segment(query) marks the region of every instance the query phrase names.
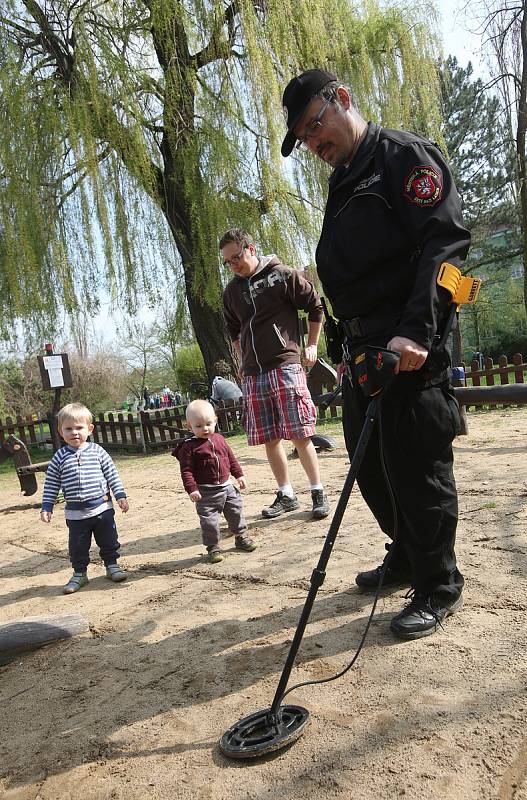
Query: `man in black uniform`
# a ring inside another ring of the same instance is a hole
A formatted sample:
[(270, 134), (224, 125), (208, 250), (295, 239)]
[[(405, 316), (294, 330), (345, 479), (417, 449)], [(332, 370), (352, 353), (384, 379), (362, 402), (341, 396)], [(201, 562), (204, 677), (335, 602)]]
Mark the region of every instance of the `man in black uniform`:
[[(445, 261), (459, 267), (468, 253), (470, 235), (463, 225), (459, 199), (450, 170), (438, 146), (416, 134), (383, 128), (361, 118), (349, 89), (332, 74), (315, 68), (292, 79), (284, 90), (283, 105), (288, 131), (281, 148), (285, 157), (302, 144), (334, 168), (316, 257), (318, 273), (344, 335), (344, 345), (349, 353), (369, 343), (401, 353), (397, 374), (384, 399), (381, 425), (384, 455), (397, 506), (398, 530), (395, 541), (388, 547), (390, 559), (384, 585), (405, 583), (413, 588), (409, 604), (391, 621), (391, 631), (400, 638), (413, 639), (433, 633), (462, 603), (463, 577), (457, 568), (454, 548), (457, 519), (457, 495), (453, 472), (452, 441), (459, 429), (459, 411), (449, 380), (448, 364), (432, 347), (440, 338), (451, 296), (437, 284), (438, 271)], [(394, 540), (393, 512), (380, 461), (377, 435), (374, 431), (358, 476), (359, 489), (384, 532)], [(369, 399), (347, 377), (343, 385), (344, 429), (348, 451), (354, 453)], [(381, 567), (357, 575), (356, 582), (362, 589), (377, 588)]]

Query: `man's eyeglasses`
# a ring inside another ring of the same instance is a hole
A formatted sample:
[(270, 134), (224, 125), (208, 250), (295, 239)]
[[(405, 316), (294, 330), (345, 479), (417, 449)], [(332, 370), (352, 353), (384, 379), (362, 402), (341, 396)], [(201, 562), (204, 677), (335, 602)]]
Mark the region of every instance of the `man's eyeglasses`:
[(334, 98), (329, 98), (322, 107), (318, 113), (314, 118), (307, 126), (304, 132), (303, 136), (297, 136), (296, 148), (299, 149), (303, 145), (307, 146), (308, 140), (318, 134), (319, 129), (323, 127), (322, 118), (328, 107), (332, 102)]
[(223, 266), (225, 267), (229, 267), (227, 266), (238, 264), (242, 257), (243, 257), (244, 253), (247, 248), (245, 245), (240, 252), (229, 259), (227, 259), (223, 261)]

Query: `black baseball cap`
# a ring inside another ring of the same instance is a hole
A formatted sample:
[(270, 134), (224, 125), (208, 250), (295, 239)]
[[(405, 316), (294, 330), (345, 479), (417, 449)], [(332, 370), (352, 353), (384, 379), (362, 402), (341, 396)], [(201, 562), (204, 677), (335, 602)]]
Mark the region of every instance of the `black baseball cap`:
[(330, 82), (338, 80), (335, 74), (321, 69), (312, 69), (304, 72), (290, 81), (284, 91), (282, 101), (284, 115), (288, 130), (281, 147), (281, 152), (284, 157), (289, 156), (293, 149), (297, 140), (293, 130), (300, 120), (313, 97), (325, 86)]

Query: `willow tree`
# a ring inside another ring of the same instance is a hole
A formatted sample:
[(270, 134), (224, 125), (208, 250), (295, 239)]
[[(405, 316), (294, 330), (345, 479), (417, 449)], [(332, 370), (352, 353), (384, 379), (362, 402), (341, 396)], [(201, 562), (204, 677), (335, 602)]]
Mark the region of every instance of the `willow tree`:
[(316, 65), (330, 67), (351, 84), (365, 113), (390, 125), (410, 124), (423, 131), (436, 126), (437, 92), (430, 29), (407, 8), (381, 7), (369, 1), (361, 8), (344, 0), (72, 0), (0, 0), (0, 292), (3, 302), (3, 333), (15, 317), (52, 316), (60, 306), (73, 313), (80, 306), (93, 310), (103, 287), (132, 312), (140, 304), (158, 299), (160, 285), (171, 279), (175, 303), (184, 300), (210, 377), (218, 360), (232, 358), (224, 333), (219, 301), (225, 276), (217, 255), (218, 236), (233, 223), (253, 231), (262, 247), (269, 247), (294, 263), (309, 254), (320, 222), (321, 193), (326, 168), (300, 156), (285, 167), (278, 150), (285, 129), (279, 104), (284, 85), (295, 72)]

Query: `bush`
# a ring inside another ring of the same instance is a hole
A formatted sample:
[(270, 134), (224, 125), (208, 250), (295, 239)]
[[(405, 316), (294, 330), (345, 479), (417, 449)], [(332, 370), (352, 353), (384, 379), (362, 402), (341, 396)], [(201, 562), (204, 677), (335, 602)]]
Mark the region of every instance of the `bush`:
[(192, 344), (178, 349), (176, 369), (178, 387), (181, 392), (188, 394), (191, 383), (199, 382), (204, 383), (208, 386), (209, 382), (201, 352), (197, 344)]

